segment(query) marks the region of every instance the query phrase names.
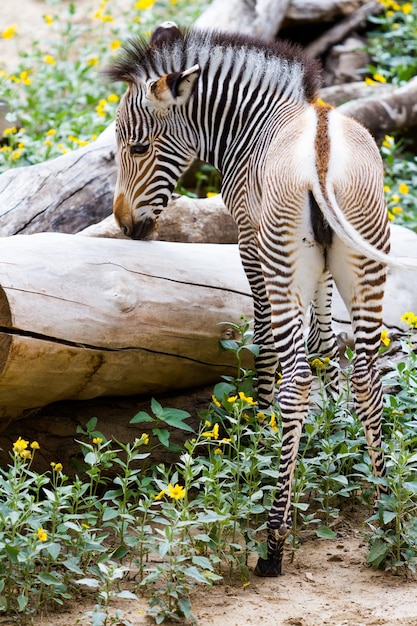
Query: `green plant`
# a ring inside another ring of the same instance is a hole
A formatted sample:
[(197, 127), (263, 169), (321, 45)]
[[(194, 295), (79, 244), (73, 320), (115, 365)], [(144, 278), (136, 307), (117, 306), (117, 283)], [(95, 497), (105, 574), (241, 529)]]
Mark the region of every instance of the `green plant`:
[(20, 41), (19, 26), (10, 25), (0, 33), (2, 39), (13, 39), (17, 46), (21, 47), (19, 64), (14, 68), (0, 67), (0, 99), (7, 103), (9, 110), (7, 117), (9, 126), (3, 134), (0, 147), (0, 172), (13, 167), (39, 163), (85, 145), (95, 139), (109, 124), (114, 117), (119, 98), (125, 88), (121, 84), (111, 92), (100, 74), (122, 43), (132, 36), (144, 35), (159, 23), (168, 20), (180, 21), (183, 26), (192, 24), (205, 5), (204, 0), (132, 0), (132, 7), (127, 11), (121, 11), (113, 0), (96, 0), (96, 9), (90, 13), (87, 9), (74, 3), (63, 6), (60, 0), (49, 0), (50, 12), (45, 14), (44, 19), (49, 31), (49, 36), (32, 42), (29, 47), (26, 40)]

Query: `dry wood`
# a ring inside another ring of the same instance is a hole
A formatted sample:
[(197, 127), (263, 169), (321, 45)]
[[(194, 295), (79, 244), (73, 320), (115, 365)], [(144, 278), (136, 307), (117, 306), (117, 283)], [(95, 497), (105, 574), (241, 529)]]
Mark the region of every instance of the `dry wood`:
[(343, 40), (352, 32), (365, 23), (367, 16), (380, 14), (383, 10), (383, 5), (377, 0), (370, 1), (360, 7), (334, 26), (330, 28), (320, 37), (306, 47), (307, 53), (312, 57), (321, 56), (332, 46)]
[(265, 39), (273, 39), (277, 33), (286, 14), (291, 0), (255, 0), (248, 2), (241, 0), (214, 0), (196, 21), (195, 26), (203, 28), (211, 28), (231, 32), (236, 32), (253, 35)]
[(230, 336), (230, 328), (221, 322), (238, 321), (243, 312), (249, 319), (252, 314), (252, 298), (235, 246), (145, 242), (92, 238), (53, 233), (3, 238), (0, 253), (0, 335), (1, 351), (0, 374), (0, 416), (4, 425), (11, 419), (57, 400), (84, 399), (105, 395), (150, 394), (197, 387), (218, 381), (222, 374), (234, 374), (236, 369), (235, 357), (221, 350), (219, 340)]
[(416, 105), (417, 97), (417, 76), (408, 82), (407, 84), (384, 96), (364, 98), (347, 102), (339, 107), (339, 111), (356, 119), (369, 129), (372, 134), (377, 138), (381, 138), (386, 134), (394, 131), (417, 125), (417, 109)]
[(74, 233), (102, 219), (111, 212), (116, 176), (114, 122), (93, 142), (86, 146), (46, 162), (31, 166), (8, 170), (0, 176), (0, 236), (37, 233), (47, 231)]

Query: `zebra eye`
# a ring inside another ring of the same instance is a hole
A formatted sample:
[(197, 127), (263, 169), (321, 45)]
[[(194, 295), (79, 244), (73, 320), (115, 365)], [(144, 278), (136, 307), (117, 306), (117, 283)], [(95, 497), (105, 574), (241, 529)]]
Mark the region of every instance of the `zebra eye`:
[(130, 145), (129, 150), (131, 155), (135, 155), (136, 154), (138, 155), (145, 154), (149, 148), (149, 144), (141, 144), (137, 143), (139, 144), (134, 144)]

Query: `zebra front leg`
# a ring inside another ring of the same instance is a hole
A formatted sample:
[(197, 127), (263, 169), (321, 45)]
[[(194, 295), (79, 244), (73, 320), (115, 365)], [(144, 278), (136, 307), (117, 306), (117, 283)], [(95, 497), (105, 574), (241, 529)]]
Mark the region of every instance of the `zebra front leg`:
[(282, 574), (282, 563), (285, 540), (291, 534), (291, 489), (301, 434), (307, 413), (308, 401), (312, 379), (311, 370), (305, 357), (297, 362), (295, 370), (288, 376), (284, 373), (280, 386), (279, 395), (282, 423), (282, 446), (277, 491), (268, 518), (267, 559), (259, 558), (255, 571), (256, 575), (272, 577)]
[[(292, 483), (302, 429), (307, 415), (312, 379), (312, 375), (305, 351), (303, 330), (304, 314), (290, 298), (285, 303), (281, 294), (279, 298), (283, 303), (281, 312), (276, 311), (272, 318), (272, 325), (277, 349), (282, 369), (282, 376), (278, 395), (282, 424), (282, 443), (277, 490), (268, 518), (267, 559), (259, 558), (255, 571), (258, 576), (277, 576), (282, 574), (282, 563), (285, 540), (291, 532), (291, 497)], [(276, 297), (271, 296), (273, 302)]]

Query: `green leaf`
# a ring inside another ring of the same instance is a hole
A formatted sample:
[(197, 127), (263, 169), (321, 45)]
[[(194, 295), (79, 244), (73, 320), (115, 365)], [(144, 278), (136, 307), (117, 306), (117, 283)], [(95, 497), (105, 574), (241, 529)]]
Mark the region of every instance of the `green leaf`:
[(163, 415), (161, 418), (165, 423), (172, 427), (180, 429), (189, 432), (195, 432), (193, 428), (189, 425), (183, 421), (191, 416), (188, 412), (182, 410), (176, 409), (165, 408), (163, 411)]
[(374, 568), (378, 568), (388, 553), (389, 549), (388, 545), (381, 540), (377, 540), (371, 547), (369, 553), (367, 557), (367, 563), (372, 564)]
[(335, 532), (329, 528), (325, 526), (322, 526), (316, 530), (316, 535), (321, 538), (326, 539), (332, 539), (336, 537), (337, 536)]
[(18, 606), (18, 610), (19, 612), (23, 612), (25, 609), (28, 603), (28, 598), (26, 595), (22, 594), (20, 594), (17, 598)]
[(103, 514), (103, 521), (108, 521), (113, 519), (119, 516), (119, 510), (111, 507), (106, 507)]
[(52, 559), (56, 561), (61, 551), (61, 545), (58, 543), (49, 543), (45, 546)]
[(242, 349), (245, 349), (251, 352), (254, 356), (258, 356), (259, 354), (259, 345), (255, 344), (249, 344), (242, 346)]
[(37, 575), (38, 579), (43, 583), (47, 585), (57, 586), (61, 586), (63, 582), (56, 577), (58, 576), (51, 573), (46, 572), (42, 572)]
[(169, 442), (170, 434), (168, 430), (164, 429), (155, 428), (153, 429), (152, 430), (153, 434), (155, 435), (163, 446), (167, 448), (169, 447)]
[(115, 595), (117, 596), (115, 597), (122, 598), (136, 600), (138, 600), (138, 596), (135, 594), (127, 590), (123, 590)]
[(196, 565), (203, 569), (213, 570), (213, 565), (207, 557), (196, 555), (192, 557), (192, 563)]
[(205, 583), (207, 584), (207, 580), (197, 567), (193, 566), (184, 569), (184, 574), (187, 576), (192, 578), (198, 582)]
[(79, 584), (84, 585), (91, 588), (97, 588), (99, 585), (100, 584), (98, 580), (93, 578), (84, 578), (76, 581), (78, 585)]
[(62, 563), (68, 570), (79, 575), (83, 575), (83, 570), (79, 567), (78, 562), (79, 564), (79, 560), (75, 558), (71, 558), (64, 561)]
[(8, 556), (9, 557), (11, 562), (15, 564), (18, 563), (18, 558), (19, 550), (17, 547), (7, 544), (5, 546), (5, 551)]
[(189, 599), (190, 598), (183, 597), (178, 600), (178, 605), (179, 607), (186, 619), (189, 619), (191, 616), (191, 603)]
[(396, 512), (392, 511), (383, 511), (383, 523), (387, 525), (394, 519), (396, 518), (397, 514)]
[(224, 339), (219, 342), (221, 346), (224, 350), (237, 351), (239, 348), (239, 343), (235, 340), (230, 340)]
[(155, 421), (153, 417), (152, 417), (147, 413), (143, 411), (140, 411), (131, 419), (129, 423), (132, 424), (147, 422), (151, 422)]
[(112, 554), (112, 558), (117, 559), (121, 559), (125, 557), (128, 552), (128, 548), (124, 545), (120, 545)]
[(151, 409), (155, 416), (161, 419), (162, 419), (163, 411), (161, 404), (154, 398), (152, 398), (151, 401)]

